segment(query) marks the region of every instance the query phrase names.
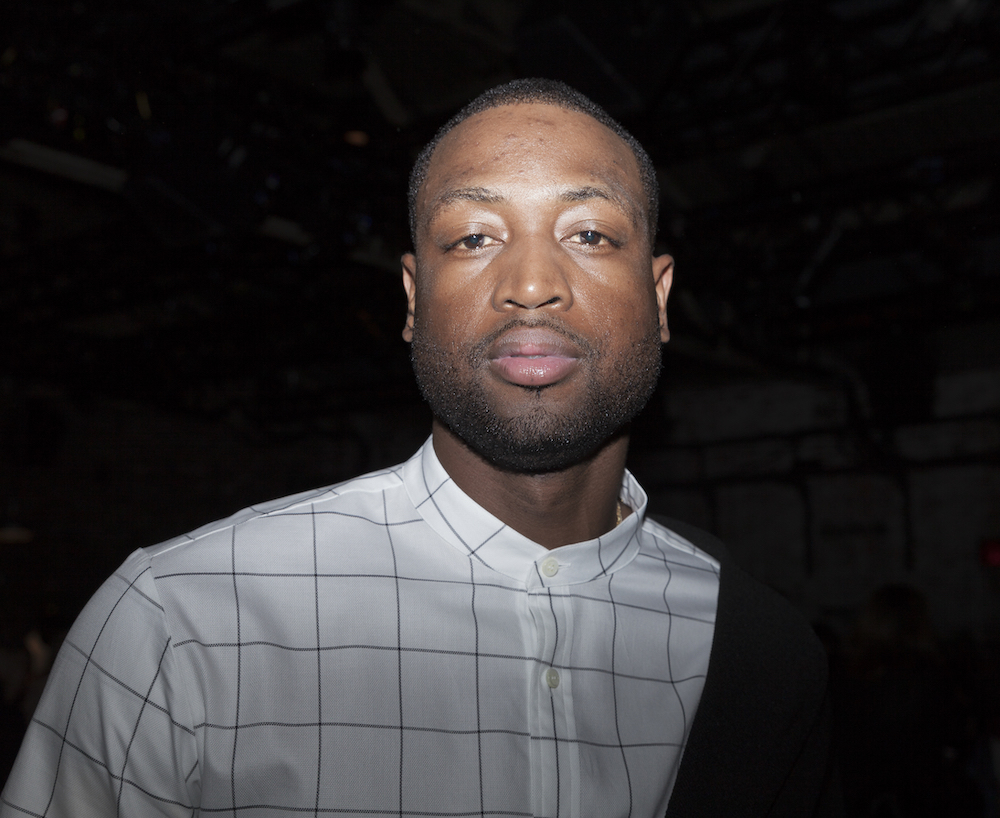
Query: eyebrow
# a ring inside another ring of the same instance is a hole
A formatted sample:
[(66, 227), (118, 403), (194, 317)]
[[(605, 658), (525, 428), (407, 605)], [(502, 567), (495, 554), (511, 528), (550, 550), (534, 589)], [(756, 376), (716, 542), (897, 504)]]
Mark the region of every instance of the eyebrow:
[(578, 202), (596, 198), (602, 199), (616, 206), (632, 219), (634, 224), (639, 224), (639, 209), (631, 196), (623, 195), (616, 184), (611, 190), (603, 187), (587, 186), (577, 189), (565, 191), (559, 196), (561, 200), (567, 202)]
[(437, 199), (433, 207), (434, 210), (460, 200), (491, 204), (503, 203), (507, 198), (486, 188), (475, 187), (459, 188), (446, 191)]
[[(619, 190), (595, 186), (585, 186), (580, 188), (562, 191), (558, 197), (560, 201), (571, 203), (581, 202), (596, 198), (607, 201), (615, 206), (628, 216), (635, 224), (639, 224), (640, 210), (631, 196), (623, 195)], [(430, 206), (422, 222), (427, 225), (434, 219), (439, 211), (458, 201), (465, 201), (493, 205), (502, 204), (508, 202), (508, 197), (487, 188), (477, 187), (447, 189)]]
[(506, 202), (508, 198), (488, 189), (479, 187), (469, 187), (467, 188), (455, 188), (447, 190), (436, 198), (429, 206), (426, 213), (421, 220), (422, 225), (427, 225), (436, 217), (439, 211), (458, 201), (468, 201), (477, 203), (497, 205)]

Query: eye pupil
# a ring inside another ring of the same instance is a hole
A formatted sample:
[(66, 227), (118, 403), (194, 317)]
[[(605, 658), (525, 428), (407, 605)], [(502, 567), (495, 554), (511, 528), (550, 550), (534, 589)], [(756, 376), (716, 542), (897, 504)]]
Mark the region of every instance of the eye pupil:
[(601, 235), (597, 231), (591, 230), (584, 230), (581, 235), (584, 243), (591, 244), (595, 244), (600, 241)]
[(472, 234), (465, 238), (462, 243), (464, 244), (467, 249), (473, 249), (482, 246), (484, 238), (483, 234)]

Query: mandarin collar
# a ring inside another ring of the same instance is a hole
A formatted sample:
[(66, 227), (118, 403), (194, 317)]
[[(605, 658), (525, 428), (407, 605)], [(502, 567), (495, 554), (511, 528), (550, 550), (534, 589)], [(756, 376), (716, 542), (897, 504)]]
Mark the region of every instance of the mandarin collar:
[(548, 587), (588, 582), (621, 569), (633, 560), (640, 549), (638, 536), (647, 506), (647, 496), (630, 472), (625, 472), (619, 497), (634, 511), (620, 525), (598, 538), (566, 545), (550, 550), (519, 533), (485, 510), (460, 489), (447, 473), (435, 453), (432, 441), (429, 437), (424, 444), (403, 466), (402, 479), (410, 500), (426, 523), (461, 554), (530, 587)]

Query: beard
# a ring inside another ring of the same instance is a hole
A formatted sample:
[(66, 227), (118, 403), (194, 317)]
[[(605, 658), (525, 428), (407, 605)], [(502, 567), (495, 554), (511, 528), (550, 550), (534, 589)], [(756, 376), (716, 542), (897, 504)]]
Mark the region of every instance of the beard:
[[(530, 321), (516, 317), (466, 350), (434, 342), (418, 321), (414, 326), (410, 357), (421, 393), (431, 408), (432, 414), (476, 453), (502, 470), (520, 473), (540, 473), (563, 470), (586, 460), (627, 425), (644, 407), (655, 388), (661, 368), (661, 345), (657, 321), (631, 345), (621, 345), (612, 350), (613, 334), (608, 332), (598, 345), (550, 320)], [(490, 377), (487, 348), (504, 333), (517, 326), (544, 327), (567, 337), (583, 351), (577, 377), (584, 377), (583, 394), (571, 407), (553, 406), (544, 393), (551, 387), (518, 387), (526, 392), (516, 411), (503, 413), (483, 383)]]

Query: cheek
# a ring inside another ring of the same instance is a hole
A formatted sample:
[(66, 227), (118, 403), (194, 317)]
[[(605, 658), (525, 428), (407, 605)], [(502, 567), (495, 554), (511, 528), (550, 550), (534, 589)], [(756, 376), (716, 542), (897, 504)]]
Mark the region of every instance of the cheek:
[(424, 343), (430, 343), (443, 347), (454, 347), (463, 345), (476, 336), (477, 328), (476, 318), (483, 312), (473, 308), (472, 303), (458, 293), (442, 291), (428, 287), (426, 292), (419, 292), (415, 312), (415, 331)]
[(636, 285), (633, 289), (609, 288), (597, 293), (589, 294), (584, 304), (584, 299), (577, 297), (577, 304), (583, 308), (588, 317), (588, 321), (594, 332), (603, 335), (610, 335), (626, 339), (644, 337), (652, 325), (658, 326), (658, 317), (655, 296), (651, 288), (648, 292), (641, 289)]
[(415, 315), (416, 323), (442, 343), (475, 337), (489, 330), (489, 322), (496, 317), (491, 308), (491, 289), (484, 276), (437, 275), (435, 271), (418, 282)]

